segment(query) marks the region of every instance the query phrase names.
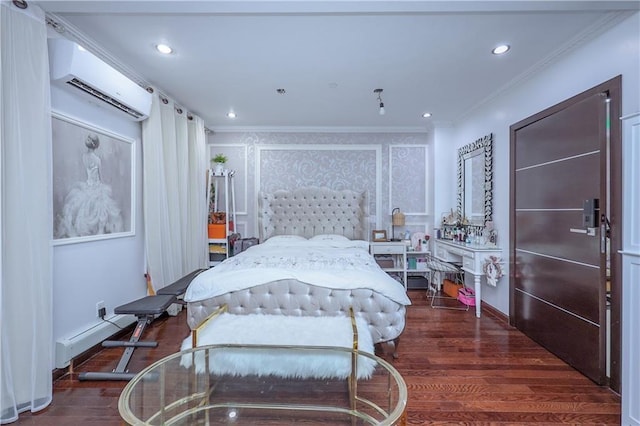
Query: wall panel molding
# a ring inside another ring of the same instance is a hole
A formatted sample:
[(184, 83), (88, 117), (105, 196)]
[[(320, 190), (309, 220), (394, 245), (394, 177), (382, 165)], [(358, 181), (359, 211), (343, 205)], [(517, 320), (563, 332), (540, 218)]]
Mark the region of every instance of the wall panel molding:
[(221, 153), (228, 157), (227, 168), (236, 172), (233, 178), (234, 190), (236, 200), (236, 215), (248, 215), (248, 183), (249, 179), (248, 172), (248, 149), (246, 145), (242, 144), (211, 144), (208, 146), (210, 158), (213, 158), (216, 154)]
[[(280, 189), (291, 189), (307, 186), (324, 186), (335, 189), (367, 190), (369, 203), (369, 222), (379, 228), (381, 210), (382, 146), (375, 144), (357, 144), (349, 145), (327, 144), (291, 144), (275, 145), (256, 146), (255, 157), (255, 192), (266, 191), (270, 192)], [(257, 212), (257, 196), (254, 203)], [(335, 155), (338, 150), (341, 155)]]

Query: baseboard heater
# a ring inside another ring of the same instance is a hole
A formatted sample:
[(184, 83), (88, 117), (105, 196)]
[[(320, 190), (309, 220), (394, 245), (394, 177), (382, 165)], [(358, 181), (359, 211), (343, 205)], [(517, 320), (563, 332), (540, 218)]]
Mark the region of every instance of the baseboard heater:
[(103, 321), (73, 336), (57, 340), (55, 347), (55, 368), (64, 368), (70, 365), (70, 361), (77, 356), (94, 346), (99, 344), (104, 340), (116, 334), (120, 329), (128, 326), (136, 322), (136, 317), (132, 315), (114, 315), (106, 321)]

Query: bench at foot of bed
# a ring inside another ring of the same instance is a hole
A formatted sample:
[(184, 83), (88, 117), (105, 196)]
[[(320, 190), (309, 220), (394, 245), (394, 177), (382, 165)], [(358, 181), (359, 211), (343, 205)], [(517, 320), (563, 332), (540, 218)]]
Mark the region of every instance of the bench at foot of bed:
[[(227, 374), (240, 376), (255, 375), (272, 375), (282, 377), (311, 378), (350, 377), (352, 370), (353, 354), (359, 352), (374, 353), (371, 334), (365, 322), (361, 318), (339, 316), (301, 317), (278, 315), (251, 314), (243, 315), (236, 315), (223, 312), (213, 317), (198, 329), (194, 330), (195, 336), (185, 339), (180, 349), (185, 350), (195, 346), (218, 345), (238, 345), (243, 347), (232, 347), (216, 353), (216, 359), (209, 363), (210, 372), (217, 374)], [(370, 357), (358, 356), (356, 369), (358, 378), (366, 378), (372, 373), (375, 363)], [(287, 346), (305, 347), (305, 351), (295, 350), (286, 351)], [(322, 348), (345, 348), (345, 351), (327, 351)], [(205, 369), (203, 364), (196, 369)], [(261, 344), (269, 348), (258, 348)], [(243, 349), (251, 346), (251, 350)]]

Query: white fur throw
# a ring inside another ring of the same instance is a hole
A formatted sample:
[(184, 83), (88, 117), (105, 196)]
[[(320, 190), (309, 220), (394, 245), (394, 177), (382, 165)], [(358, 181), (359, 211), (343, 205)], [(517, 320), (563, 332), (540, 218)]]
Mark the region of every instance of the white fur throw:
[[(353, 345), (352, 327), (350, 318), (341, 316), (305, 317), (254, 314), (238, 315), (224, 313), (209, 322), (198, 334), (198, 346), (221, 344), (300, 346), (312, 348), (319, 346), (341, 347), (351, 349)], [(210, 373), (221, 375), (245, 376), (249, 375), (264, 376), (271, 375), (288, 378), (347, 378), (351, 372), (351, 352), (316, 349), (221, 348), (210, 351)], [(359, 351), (373, 354), (372, 336), (364, 320), (356, 317)], [(362, 379), (371, 377), (376, 361), (359, 354), (357, 364), (357, 378)], [(204, 350), (195, 355), (196, 371), (201, 374), (204, 370)], [(193, 355), (184, 354), (180, 364), (187, 368), (191, 367)], [(183, 341), (181, 350), (192, 348), (191, 336)]]

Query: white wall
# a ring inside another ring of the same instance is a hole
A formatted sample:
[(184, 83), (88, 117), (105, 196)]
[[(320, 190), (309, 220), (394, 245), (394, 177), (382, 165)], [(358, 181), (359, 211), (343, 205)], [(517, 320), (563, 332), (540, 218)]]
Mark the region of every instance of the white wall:
[[(432, 169), (433, 171), (433, 198), (435, 226), (439, 226), (442, 213), (448, 212), (452, 209), (456, 210), (457, 204), (457, 178), (456, 174), (457, 166), (457, 149), (454, 149), (455, 145), (454, 127), (436, 127), (433, 132), (433, 154), (432, 158), (435, 159)], [(455, 179), (450, 179), (452, 172)]]
[(144, 277), (144, 233), (142, 217), (142, 172), (141, 125), (117, 114), (106, 108), (99, 107), (53, 85), (52, 90), (52, 110), (128, 138), (135, 139), (135, 153), (136, 161), (134, 178), (136, 183), (135, 222), (135, 235), (133, 236), (54, 246), (53, 253), (53, 336), (54, 344), (59, 339), (70, 337), (95, 325), (101, 321), (96, 314), (96, 302), (104, 300), (107, 311), (107, 318), (113, 315), (113, 308), (146, 295), (146, 285)]
[[(509, 126), (536, 113), (593, 87), (618, 75), (622, 74), (622, 116), (640, 111), (640, 14), (636, 13), (616, 26), (535, 75), (480, 108), (456, 126), (455, 130), (451, 136), (450, 145), (456, 149), (489, 133), (494, 133), (494, 221), (498, 231), (498, 243), (503, 250), (503, 255), (506, 261), (509, 250), (508, 238), (509, 226)], [(495, 288), (484, 285), (482, 294), (483, 300), (505, 314), (509, 313), (509, 296), (508, 271), (505, 267), (506, 275)], [(447, 160), (452, 166), (442, 173), (452, 182), (456, 182), (456, 165), (448, 155), (444, 158), (435, 156), (436, 163)], [(436, 185), (440, 178), (438, 174)]]

